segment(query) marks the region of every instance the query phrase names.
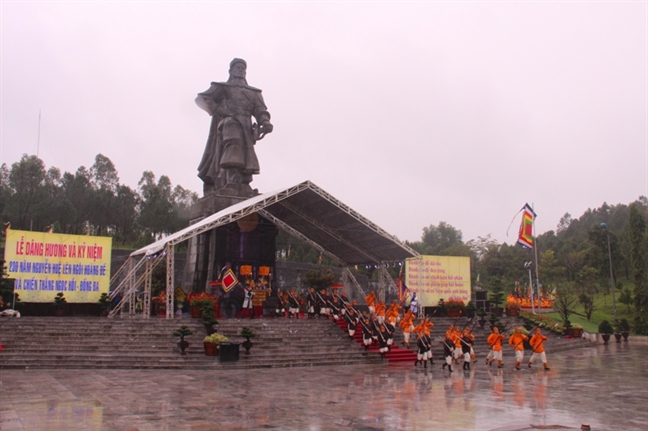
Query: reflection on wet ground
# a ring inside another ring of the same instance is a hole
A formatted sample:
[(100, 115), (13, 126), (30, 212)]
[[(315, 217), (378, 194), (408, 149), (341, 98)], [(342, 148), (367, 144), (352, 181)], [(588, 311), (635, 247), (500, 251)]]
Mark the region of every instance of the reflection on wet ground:
[(302, 430), (521, 430), (533, 425), (547, 429), (556, 429), (556, 425), (577, 429), (588, 423), (592, 430), (648, 430), (648, 346), (615, 344), (550, 355), (551, 372), (535, 367), (516, 372), (509, 363), (499, 370), (481, 363), (474, 364), (471, 371), (461, 371), (461, 366), (453, 373), (441, 370), (440, 361), (426, 370), (407, 365), (288, 368), (223, 371), (129, 370), (1, 370), (0, 375), (0, 430), (5, 431), (122, 430), (126, 431), (197, 430), (253, 430), (257, 429)]

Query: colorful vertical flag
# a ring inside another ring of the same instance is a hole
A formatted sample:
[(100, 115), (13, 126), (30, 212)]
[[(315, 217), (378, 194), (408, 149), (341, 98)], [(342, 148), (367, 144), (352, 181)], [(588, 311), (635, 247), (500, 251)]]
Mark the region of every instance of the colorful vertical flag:
[(522, 208), (521, 212), (523, 213), (518, 239), (518, 243), (525, 247), (529, 248), (533, 248), (534, 243), (533, 230), (533, 225), (536, 215), (532, 208), (531, 208), (528, 203)]
[(402, 303), (406, 298), (409, 291), (403, 279), (403, 273), (402, 266), (401, 268), (397, 282), (397, 286), (399, 301), (400, 302)]

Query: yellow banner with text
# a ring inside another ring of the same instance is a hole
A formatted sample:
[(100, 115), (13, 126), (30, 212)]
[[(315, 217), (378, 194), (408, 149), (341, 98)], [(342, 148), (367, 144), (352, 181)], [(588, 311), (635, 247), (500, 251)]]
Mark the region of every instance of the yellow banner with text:
[(63, 292), (67, 301), (71, 303), (88, 303), (98, 301), (102, 292), (109, 293), (112, 238), (104, 237), (72, 235), (14, 230), (7, 230), (5, 249), (5, 259), (8, 271), (8, 277), (14, 279), (14, 289), (20, 296), (21, 302), (53, 302), (57, 292)]
[(421, 258), (407, 259), (405, 267), (405, 282), (408, 289), (417, 294), (420, 306), (436, 306), (440, 299), (458, 298), (467, 304), (471, 297), (470, 257), (444, 256), (421, 256)]

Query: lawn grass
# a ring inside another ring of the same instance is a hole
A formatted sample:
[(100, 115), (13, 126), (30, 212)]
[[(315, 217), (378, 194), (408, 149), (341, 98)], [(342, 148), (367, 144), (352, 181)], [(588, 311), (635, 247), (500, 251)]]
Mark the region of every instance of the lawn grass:
[[(584, 317), (585, 313), (582, 306), (578, 304), (574, 307), (574, 311), (579, 314), (573, 314), (569, 316), (570, 322), (582, 325), (585, 331), (590, 332), (598, 332), (598, 326), (603, 320), (607, 320), (613, 324), (614, 322), (614, 310), (612, 298), (612, 294), (607, 294), (603, 292), (595, 296), (595, 308), (589, 321)], [(615, 292), (615, 297), (617, 316), (618, 320), (625, 318), (629, 321), (631, 326), (634, 319), (634, 307), (628, 308), (625, 304), (621, 304), (618, 300), (622, 290), (617, 289)], [(631, 280), (619, 280), (623, 283), (623, 287), (629, 287), (632, 291), (634, 286)], [(555, 312), (543, 313), (552, 318), (561, 321), (559, 314)]]

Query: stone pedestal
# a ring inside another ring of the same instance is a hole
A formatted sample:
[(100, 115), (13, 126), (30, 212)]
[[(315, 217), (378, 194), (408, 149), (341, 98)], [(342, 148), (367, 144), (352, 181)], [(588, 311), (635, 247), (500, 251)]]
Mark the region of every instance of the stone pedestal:
[[(255, 268), (261, 266), (270, 266), (274, 274), (276, 226), (256, 214), (252, 214), (244, 219), (206, 232), (190, 240), (182, 286), (186, 291), (191, 290), (195, 292), (205, 291), (213, 293), (209, 283), (219, 278), (219, 273), (226, 263), (230, 263), (237, 276), (240, 265), (251, 265)], [(192, 219), (191, 223), (195, 223), (209, 216), (250, 198), (223, 194), (215, 193), (200, 199), (192, 209)]]

